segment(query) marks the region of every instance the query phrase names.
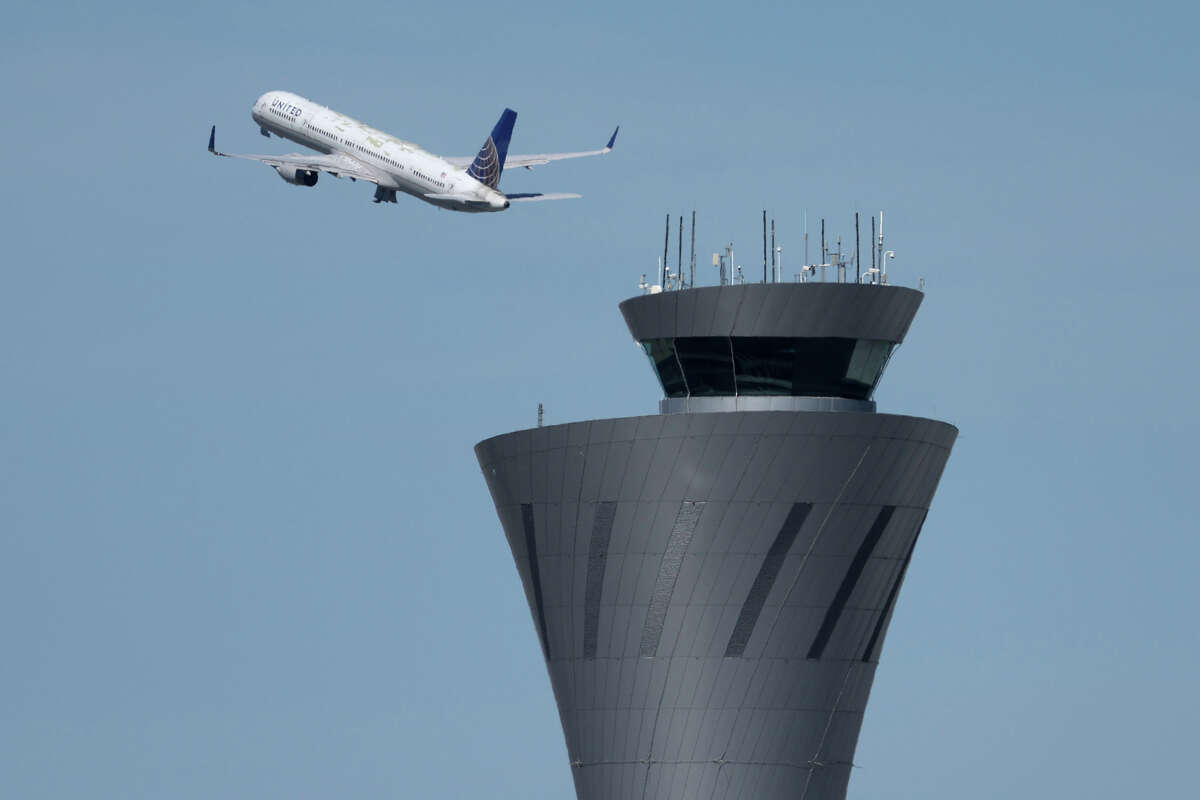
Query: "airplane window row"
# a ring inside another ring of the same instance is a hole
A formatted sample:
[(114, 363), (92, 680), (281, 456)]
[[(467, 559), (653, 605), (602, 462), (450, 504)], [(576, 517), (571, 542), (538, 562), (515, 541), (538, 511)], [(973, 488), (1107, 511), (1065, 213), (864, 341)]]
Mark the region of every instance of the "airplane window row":
[[(368, 149), (347, 139), (339, 139), (339, 137), (332, 133), (306, 122), (306, 127), (334, 141), (359, 150), (365, 152), (370, 152)], [(394, 160), (380, 153), (371, 153), (387, 163), (402, 170), (404, 167)]]
[(323, 135), (332, 140), (337, 141), (337, 137), (333, 134), (329, 132), (319, 128), (315, 126), (310, 123), (306, 123), (306, 127), (310, 128), (318, 133)]
[(441, 188), (445, 188), (446, 184), (444, 182), (437, 180), (425, 175), (419, 171), (413, 170), (413, 174)]

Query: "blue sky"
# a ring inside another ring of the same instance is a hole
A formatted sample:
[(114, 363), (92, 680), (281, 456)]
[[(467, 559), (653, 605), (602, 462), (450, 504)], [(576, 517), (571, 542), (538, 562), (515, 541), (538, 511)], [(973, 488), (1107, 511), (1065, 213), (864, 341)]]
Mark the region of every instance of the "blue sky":
[[(563, 798), (573, 793), (551, 692), (514, 568), (471, 449), (480, 438), (532, 425), (540, 401), (550, 422), (654, 412), (659, 389), (615, 310), (661, 253), (663, 214), (697, 211), (700, 282), (714, 282), (708, 255), (733, 240), (752, 275), (763, 207), (775, 218), (786, 265), (800, 264), (803, 216), (852, 237), (853, 214), (885, 208), (896, 283), (926, 282), (927, 300), (877, 394), (880, 410), (945, 418), (961, 430), (899, 602), (860, 742), (850, 797), (1181, 796), (1188, 790), (1198, 691), (1195, 488), (1198, 266), (1195, 248), (1197, 13), (1190, 4), (775, 4), (427, 5), (363, 2), (339, 8), (284, 2), (245, 7), (17, 3), (0, 32), (0, 90), (5, 101), (0, 396), (0, 795), (26, 798), (340, 796)], [(514, 152), (596, 148), (621, 123), (614, 155), (505, 175), (508, 191), (579, 191), (585, 198), (478, 216), (449, 214), (411, 201), (373, 207), (368, 186), (324, 179), (312, 191), (289, 186), (258, 165), (213, 160), (202, 147), (213, 122), (223, 149), (280, 152), (288, 146), (258, 137), (248, 113), (255, 96), (287, 88), (447, 155), (473, 154), (506, 104), (518, 110)]]

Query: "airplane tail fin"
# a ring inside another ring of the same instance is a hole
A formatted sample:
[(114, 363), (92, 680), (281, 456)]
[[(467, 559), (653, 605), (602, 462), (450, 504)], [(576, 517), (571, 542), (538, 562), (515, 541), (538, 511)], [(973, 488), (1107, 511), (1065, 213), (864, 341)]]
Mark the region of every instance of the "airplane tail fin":
[(506, 108), (468, 170), (468, 174), (493, 189), (497, 188), (503, 168), (517, 113), (511, 109)]

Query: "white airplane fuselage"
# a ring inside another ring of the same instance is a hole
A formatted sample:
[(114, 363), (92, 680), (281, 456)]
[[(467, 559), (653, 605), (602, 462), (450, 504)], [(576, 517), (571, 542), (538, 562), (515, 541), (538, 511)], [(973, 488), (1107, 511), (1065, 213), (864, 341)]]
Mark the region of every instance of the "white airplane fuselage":
[(253, 106), (252, 117), (262, 130), (324, 154), (343, 153), (381, 173), (378, 186), (386, 190), (400, 191), (440, 207), (464, 212), (489, 212), (506, 210), (510, 204), (505, 195), (469, 175), (464, 168), (456, 166), (410, 142), (399, 139), (331, 109), (289, 92), (271, 91), (261, 96)]

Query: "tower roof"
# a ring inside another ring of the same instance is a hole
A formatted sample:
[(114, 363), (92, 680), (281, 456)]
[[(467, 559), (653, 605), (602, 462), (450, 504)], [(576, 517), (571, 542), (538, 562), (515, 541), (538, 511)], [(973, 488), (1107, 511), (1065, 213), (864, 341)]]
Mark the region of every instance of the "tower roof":
[(923, 292), (904, 287), (854, 284), (808, 283), (741, 284), (705, 287), (638, 296), (621, 302), (620, 309), (635, 340), (642, 342), (653, 339), (712, 336), (865, 339), (898, 343), (902, 341), (923, 299)]

